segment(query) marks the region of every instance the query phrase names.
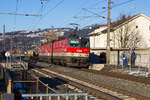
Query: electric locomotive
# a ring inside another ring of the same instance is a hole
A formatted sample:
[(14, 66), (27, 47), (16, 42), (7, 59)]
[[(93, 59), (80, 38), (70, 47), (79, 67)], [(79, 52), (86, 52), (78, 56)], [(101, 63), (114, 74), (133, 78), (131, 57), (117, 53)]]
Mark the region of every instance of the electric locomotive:
[(90, 54), (89, 41), (86, 39), (63, 39), (65, 40), (53, 41), (54, 42), (44, 44), (40, 46), (39, 54), (39, 58), (47, 61), (48, 62), (56, 64), (60, 64), (68, 66), (84, 67), (88, 67), (89, 63), (89, 52)]

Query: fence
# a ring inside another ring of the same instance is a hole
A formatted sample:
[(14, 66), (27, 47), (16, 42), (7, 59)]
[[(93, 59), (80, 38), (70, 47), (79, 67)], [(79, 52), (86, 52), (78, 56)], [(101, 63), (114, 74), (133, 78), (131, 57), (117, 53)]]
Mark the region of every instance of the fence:
[(21, 95), (23, 99), (32, 100), (88, 100), (88, 93), (60, 93), (53, 89), (48, 86), (48, 84), (46, 84), (40, 80), (40, 78), (33, 75), (33, 77), (37, 79), (35, 87), (30, 88), (33, 90), (36, 90), (34, 91), (33, 91), (28, 94), (21, 94)]
[[(22, 94), (22, 97), (27, 98), (32, 98), (30, 99), (35, 100), (33, 99), (38, 97), (40, 100), (46, 99), (44, 98), (48, 97), (48, 99), (46, 100), (53, 100), (55, 97), (55, 100), (62, 100), (61, 98), (63, 98), (63, 100), (83, 100), (88, 100), (88, 94), (86, 93), (62, 93), (58, 94)], [(82, 99), (81, 97), (82, 95)], [(80, 96), (80, 99), (79, 98)]]
[(130, 66), (132, 65), (131, 62), (131, 50), (123, 49), (119, 49), (117, 50), (113, 50), (111, 51), (110, 60), (110, 64), (113, 65), (118, 66), (122, 66), (122, 68), (126, 68), (124, 67), (123, 66), (123, 62), (122, 55), (124, 54), (126, 58), (128, 66), (127, 64), (128, 69), (129, 67), (130, 69), (130, 71), (134, 71), (135, 70), (142, 71), (146, 73), (150, 73), (150, 50), (148, 49), (138, 49), (133, 51), (136, 53), (135, 65), (134, 66)]

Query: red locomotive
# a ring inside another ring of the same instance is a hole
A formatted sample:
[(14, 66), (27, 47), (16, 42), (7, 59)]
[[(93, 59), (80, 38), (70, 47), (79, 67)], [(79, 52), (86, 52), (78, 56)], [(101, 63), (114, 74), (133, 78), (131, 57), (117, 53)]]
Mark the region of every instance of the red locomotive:
[(63, 40), (55, 41), (51, 43), (44, 44), (40, 46), (39, 54), (40, 60), (41, 58), (45, 60), (46, 60), (51, 63), (58, 64), (66, 65), (68, 66), (72, 66), (87, 67), (89, 64), (89, 55), (90, 51), (89, 46), (89, 41), (84, 39), (65, 39)]

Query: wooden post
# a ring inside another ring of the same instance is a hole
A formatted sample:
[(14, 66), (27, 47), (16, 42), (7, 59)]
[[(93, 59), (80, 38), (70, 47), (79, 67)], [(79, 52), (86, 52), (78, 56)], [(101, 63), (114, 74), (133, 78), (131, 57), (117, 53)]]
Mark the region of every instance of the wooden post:
[(118, 65), (116, 66), (120, 66), (120, 51), (118, 49), (117, 52), (118, 58), (117, 56), (118, 60), (118, 64), (117, 62)]
[(7, 93), (10, 94), (11, 94), (11, 85), (12, 81), (10, 80), (8, 80)]
[[(36, 86), (36, 92), (38, 95), (39, 87), (39, 79), (37, 77)], [(38, 97), (35, 99), (38, 100)]]
[[(48, 84), (46, 84), (46, 94), (48, 94)], [(49, 97), (47, 95), (46, 100), (49, 100)]]

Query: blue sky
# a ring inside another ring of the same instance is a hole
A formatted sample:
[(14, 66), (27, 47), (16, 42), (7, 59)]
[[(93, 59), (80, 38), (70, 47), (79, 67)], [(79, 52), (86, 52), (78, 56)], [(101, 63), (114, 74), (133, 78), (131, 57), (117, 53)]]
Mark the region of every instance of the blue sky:
[[(25, 30), (34, 30), (39, 28), (43, 29), (45, 28), (49, 28), (53, 26), (56, 27), (73, 27), (68, 24), (71, 23), (75, 23), (79, 24), (80, 29), (81, 28), (85, 26), (98, 23), (99, 24), (101, 24), (106, 23), (106, 19), (95, 17), (93, 16), (96, 16), (82, 9), (83, 8), (85, 8), (102, 16), (107, 16), (107, 12), (102, 12), (106, 10), (101, 8), (103, 7), (107, 7), (107, 1), (109, 0), (44, 0), (42, 6), (40, 0), (18, 0), (18, 4), (16, 0), (1, 0), (0, 3), (0, 13), (3, 13), (16, 12), (20, 14), (40, 14), (43, 16), (39, 17), (24, 16), (6, 15), (0, 14), (0, 28), (1, 28), (0, 32), (2, 32), (2, 25), (6, 23), (6, 31)], [(121, 14), (133, 15), (138, 13), (142, 13), (148, 16), (150, 16), (150, 10), (149, 3), (150, 5), (150, 0), (134, 0), (130, 2), (123, 5), (112, 8), (111, 13), (111, 17), (112, 21), (117, 20)], [(114, 6), (123, 2), (127, 1), (129, 0), (112, 0), (112, 6)], [(82, 16), (91, 16), (90, 18), (86, 18)], [(80, 17), (75, 19), (74, 16)], [(16, 25), (16, 28), (13, 28), (14, 25)]]

